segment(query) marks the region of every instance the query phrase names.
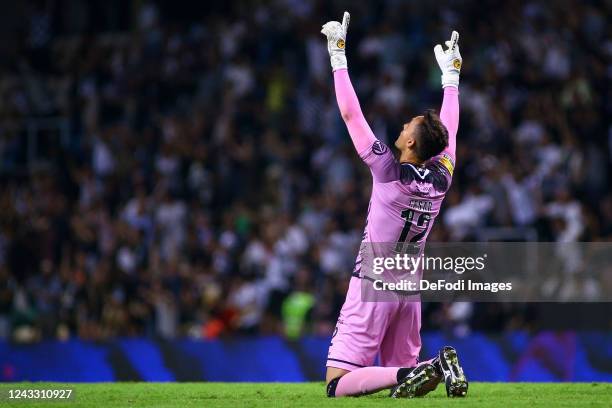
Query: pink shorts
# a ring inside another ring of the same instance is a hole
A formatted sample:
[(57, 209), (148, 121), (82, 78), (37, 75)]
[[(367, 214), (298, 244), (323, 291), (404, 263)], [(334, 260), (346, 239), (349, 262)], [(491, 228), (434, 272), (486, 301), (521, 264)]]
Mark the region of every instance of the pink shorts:
[(350, 371), (363, 367), (374, 365), (377, 355), (381, 366), (386, 367), (411, 367), (416, 365), (421, 347), (420, 329), (421, 325), (421, 303), (416, 301), (378, 302), (363, 302), (361, 296), (361, 278), (352, 277), (345, 302), (341, 310), (329, 349), (326, 366), (344, 369)]

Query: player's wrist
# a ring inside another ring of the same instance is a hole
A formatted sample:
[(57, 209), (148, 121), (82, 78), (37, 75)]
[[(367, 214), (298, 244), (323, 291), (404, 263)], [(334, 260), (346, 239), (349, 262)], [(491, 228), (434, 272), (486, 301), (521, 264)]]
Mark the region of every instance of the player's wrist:
[(332, 71), (335, 71), (339, 69), (347, 68), (347, 63), (345, 45), (346, 43), (344, 38), (340, 37), (341, 38), (335, 38), (329, 41), (328, 42), (328, 50), (330, 57), (330, 62), (332, 67)]
[(343, 53), (336, 53), (338, 54), (334, 54), (330, 55), (330, 61), (333, 73), (337, 70), (342, 69), (347, 69), (347, 62), (346, 55)]
[(458, 88), (459, 84), (459, 73), (446, 73), (442, 74), (441, 79), (442, 88), (445, 88), (450, 86)]

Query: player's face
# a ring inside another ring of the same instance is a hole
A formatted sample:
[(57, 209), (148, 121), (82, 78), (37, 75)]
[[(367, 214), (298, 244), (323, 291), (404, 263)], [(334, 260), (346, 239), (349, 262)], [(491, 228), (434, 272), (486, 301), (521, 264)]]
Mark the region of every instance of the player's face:
[(417, 126), (424, 120), (424, 116), (417, 116), (413, 118), (409, 122), (404, 124), (402, 130), (399, 135), (395, 142), (395, 147), (402, 151), (413, 147), (415, 143), (415, 131)]

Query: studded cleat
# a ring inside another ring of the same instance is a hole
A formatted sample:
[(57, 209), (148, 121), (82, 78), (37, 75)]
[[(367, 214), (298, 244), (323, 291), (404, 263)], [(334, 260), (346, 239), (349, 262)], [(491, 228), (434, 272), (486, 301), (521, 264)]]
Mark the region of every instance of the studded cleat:
[(459, 363), (457, 352), (453, 347), (446, 346), (439, 352), (439, 366), (444, 377), (447, 394), (448, 397), (465, 397), (467, 394), (468, 386), (468, 382)]
[(437, 357), (433, 359), (426, 362), (434, 366), (434, 375), (430, 377), (430, 379), (421, 387), (417, 391), (415, 395), (418, 397), (423, 396), (435, 390), (443, 378), (444, 378), (441, 370), (439, 366), (439, 358)]
[(412, 370), (395, 386), (391, 388), (390, 397), (393, 398), (412, 398), (416, 396), (424, 395), (423, 389), (436, 375), (434, 365), (427, 363), (416, 366), (413, 370)]

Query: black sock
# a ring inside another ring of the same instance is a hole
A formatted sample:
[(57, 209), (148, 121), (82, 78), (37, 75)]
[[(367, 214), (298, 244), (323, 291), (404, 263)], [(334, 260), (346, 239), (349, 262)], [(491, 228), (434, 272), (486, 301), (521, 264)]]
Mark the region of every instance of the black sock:
[(398, 384), (414, 369), (412, 368), (400, 368), (397, 373), (397, 380)]
[(331, 398), (335, 397), (335, 393), (338, 383), (341, 378), (342, 377), (339, 377), (332, 379), (327, 386), (327, 396)]
[(433, 359), (432, 364), (434, 367), (437, 375), (438, 375), (442, 376), (443, 374), (441, 367), (440, 359), (437, 357)]

